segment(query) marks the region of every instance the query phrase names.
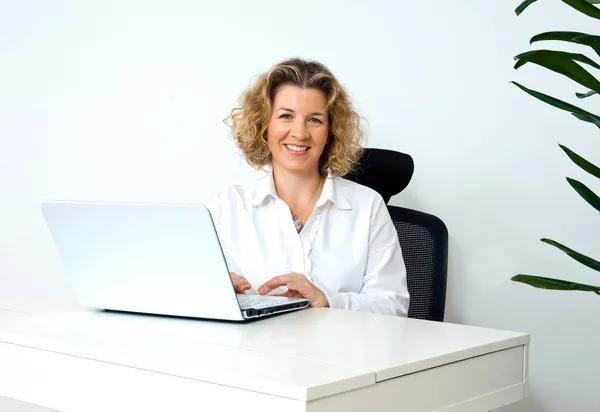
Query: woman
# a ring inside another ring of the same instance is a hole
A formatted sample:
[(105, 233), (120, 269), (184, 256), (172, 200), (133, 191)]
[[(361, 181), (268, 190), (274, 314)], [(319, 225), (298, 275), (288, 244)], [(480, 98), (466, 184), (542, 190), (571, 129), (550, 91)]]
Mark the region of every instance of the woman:
[(255, 83), (241, 96), (241, 107), (233, 110), (229, 118), (233, 137), (249, 164), (258, 169), (268, 168), (267, 176), (247, 186), (234, 186), (219, 194), (208, 207), (214, 220), (237, 293), (253, 293), (308, 298), (312, 307), (330, 307), (402, 316), (406, 316), (409, 302), (405, 268), (396, 232), (383, 199), (374, 190), (341, 178), (351, 170), (361, 153), (362, 132), (358, 116), (351, 104), (346, 91), (326, 67), (316, 62), (292, 59), (280, 63), (258, 77)]

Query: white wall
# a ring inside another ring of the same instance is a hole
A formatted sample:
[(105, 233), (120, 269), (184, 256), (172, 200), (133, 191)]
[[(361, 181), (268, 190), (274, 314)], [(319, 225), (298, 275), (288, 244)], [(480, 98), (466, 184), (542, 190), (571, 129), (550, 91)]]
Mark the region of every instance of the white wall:
[(512, 71), (512, 56), (528, 49), (528, 38), (542, 30), (593, 30), (598, 26), (557, 1), (537, 2), (518, 19), (513, 13), (516, 1), (303, 1), (115, 1), (92, 2), (1, 1), (0, 10), (0, 304), (16, 308), (28, 300), (73, 302), (39, 209), (40, 201), (48, 198), (137, 201), (200, 202), (228, 184), (253, 178), (228, 138), (222, 121), (253, 76), (281, 59), (299, 55), (325, 62), (350, 90), (360, 111), (370, 122), (370, 146), (396, 149), (412, 154), (417, 165), (413, 181), (392, 203), (435, 213), (445, 221), (450, 231), (450, 263), (447, 321), (531, 332), (531, 397), (502, 411), (592, 412), (600, 410), (598, 387), (600, 364), (600, 297), (590, 294), (539, 291), (508, 280), (519, 272), (564, 277), (599, 285), (600, 277), (537, 239), (549, 236), (597, 257), (600, 219), (563, 180), (566, 175), (600, 186), (569, 162), (557, 145), (558, 141), (600, 163), (598, 130), (538, 102), (507, 83), (513, 79), (564, 98), (584, 89), (534, 66)]

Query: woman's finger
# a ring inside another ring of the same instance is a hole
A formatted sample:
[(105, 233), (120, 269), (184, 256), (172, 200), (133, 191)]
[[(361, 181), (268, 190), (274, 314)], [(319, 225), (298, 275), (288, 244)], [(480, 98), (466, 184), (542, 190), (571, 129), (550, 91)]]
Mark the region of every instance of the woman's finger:
[(264, 295), (281, 286), (285, 286), (289, 283), (293, 282), (296, 278), (297, 274), (288, 274), (286, 275), (280, 275), (273, 278), (260, 286), (257, 290), (259, 294)]
[(301, 294), (294, 290), (288, 290), (288, 291), (284, 293), (272, 295), (275, 296), (292, 298), (301, 298), (302, 296)]
[(301, 294), (301, 291), (300, 291), (297, 283), (292, 282), (287, 284), (286, 285), (289, 291), (293, 291)]

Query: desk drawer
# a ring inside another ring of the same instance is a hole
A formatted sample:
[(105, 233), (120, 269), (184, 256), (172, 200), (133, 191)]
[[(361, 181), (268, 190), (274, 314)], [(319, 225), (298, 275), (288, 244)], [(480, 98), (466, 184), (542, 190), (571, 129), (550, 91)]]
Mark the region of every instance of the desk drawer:
[(487, 411), (503, 405), (517, 401), (524, 397), (527, 382), (526, 363), (528, 346), (524, 345), (468, 359), (377, 383), (373, 386), (310, 402), (307, 411), (312, 412), (322, 412), (338, 410), (355, 411), (433, 412), (478, 412)]

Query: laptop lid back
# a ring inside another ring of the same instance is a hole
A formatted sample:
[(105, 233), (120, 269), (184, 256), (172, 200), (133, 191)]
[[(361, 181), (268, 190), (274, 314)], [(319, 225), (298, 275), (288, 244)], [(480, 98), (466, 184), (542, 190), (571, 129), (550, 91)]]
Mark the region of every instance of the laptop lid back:
[(81, 305), (94, 308), (214, 319), (243, 320), (224, 256), (208, 209), (201, 205), (175, 205), (49, 201), (42, 203), (42, 211), (66, 269), (69, 281)]

